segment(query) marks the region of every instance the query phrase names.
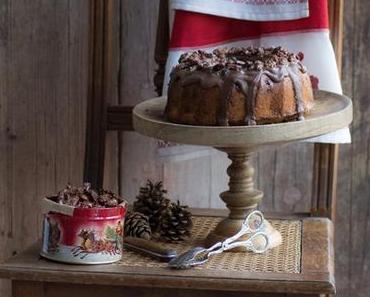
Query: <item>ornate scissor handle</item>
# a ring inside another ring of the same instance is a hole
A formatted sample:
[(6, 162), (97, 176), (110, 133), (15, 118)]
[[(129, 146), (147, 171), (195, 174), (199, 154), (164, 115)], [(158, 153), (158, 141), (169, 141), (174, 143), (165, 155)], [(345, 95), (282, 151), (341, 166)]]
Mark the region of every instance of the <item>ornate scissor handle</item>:
[[(257, 210), (254, 210), (247, 216), (243, 223), (244, 226), (245, 224), (248, 228), (249, 233), (256, 232), (260, 230), (263, 225), (264, 219), (263, 213)], [(250, 226), (254, 222), (253, 217), (257, 217), (258, 219), (259, 225), (252, 229)]]
[[(258, 232), (254, 234), (251, 237), (246, 240), (242, 241), (236, 241), (227, 245), (223, 250), (224, 251), (232, 249), (238, 247), (245, 247), (246, 249), (251, 251), (255, 253), (261, 253), (265, 252), (268, 248), (269, 244), (269, 240), (267, 234), (263, 232)], [(262, 237), (264, 240), (262, 247), (258, 247), (256, 246), (254, 240), (258, 237)]]
[[(247, 234), (251, 234), (252, 233), (257, 232), (262, 228), (264, 220), (264, 216), (263, 216), (262, 212), (258, 211), (259, 210), (254, 210), (249, 214), (243, 222), (241, 229), (234, 235), (227, 239), (222, 242), (222, 247), (226, 248), (225, 247), (238, 239), (243, 236)], [(250, 228), (250, 223), (255, 215), (259, 218), (260, 223), (258, 227), (254, 229)]]

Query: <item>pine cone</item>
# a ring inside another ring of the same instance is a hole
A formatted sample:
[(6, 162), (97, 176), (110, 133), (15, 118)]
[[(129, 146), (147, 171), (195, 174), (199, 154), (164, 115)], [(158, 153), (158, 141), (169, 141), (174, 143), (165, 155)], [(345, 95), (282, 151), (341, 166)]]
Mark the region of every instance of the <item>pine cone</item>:
[(188, 211), (187, 206), (181, 206), (178, 200), (177, 203), (172, 203), (164, 213), (161, 219), (160, 230), (160, 234), (162, 239), (172, 242), (181, 241), (185, 240), (190, 234), (191, 229), (192, 225), (191, 213)]
[(129, 212), (126, 216), (124, 231), (124, 235), (127, 236), (136, 237), (145, 239), (149, 240), (151, 237), (151, 230), (148, 217), (140, 213), (136, 212)]
[(146, 186), (140, 188), (140, 191), (134, 203), (134, 211), (139, 212), (147, 216), (148, 216), (152, 232), (154, 233), (158, 231), (161, 216), (164, 211), (168, 206), (170, 202), (170, 200), (164, 197), (167, 192), (163, 187), (162, 182), (158, 182), (154, 184), (152, 181), (148, 180)]

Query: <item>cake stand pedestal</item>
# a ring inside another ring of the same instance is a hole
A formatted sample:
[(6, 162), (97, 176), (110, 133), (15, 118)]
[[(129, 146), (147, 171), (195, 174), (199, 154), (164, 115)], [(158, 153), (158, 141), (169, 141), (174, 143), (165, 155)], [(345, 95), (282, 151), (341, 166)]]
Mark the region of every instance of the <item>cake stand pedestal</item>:
[[(315, 106), (303, 121), (295, 121), (276, 124), (249, 126), (197, 126), (176, 124), (168, 121), (163, 113), (166, 103), (166, 97), (159, 97), (145, 101), (137, 105), (133, 111), (133, 124), (136, 131), (144, 135), (172, 142), (187, 144), (211, 146), (226, 153), (232, 164), (226, 169), (229, 177), (229, 189), (219, 195), (230, 211), (229, 216), (218, 224), (215, 229), (211, 231), (207, 239), (207, 245), (217, 242), (233, 235), (239, 230), (244, 219), (250, 211), (256, 208), (263, 196), (263, 192), (255, 189), (253, 181), (254, 169), (249, 161), (253, 153), (264, 146), (274, 144), (282, 144), (301, 140), (325, 134), (348, 126), (352, 119), (352, 104), (350, 99), (345, 96), (323, 91), (314, 92), (315, 100)], [(281, 239), (277, 231), (266, 222), (267, 230), (272, 247), (278, 245)]]
[[(252, 150), (247, 147), (236, 147), (226, 148), (217, 148), (217, 149), (226, 153), (231, 162), (231, 163), (227, 169), (227, 173), (229, 177), (229, 189), (226, 191), (221, 193), (220, 197), (225, 203), (230, 212), (228, 217), (219, 223), (213, 231), (207, 236), (207, 245), (211, 245), (224, 239), (237, 232), (240, 228), (243, 221), (250, 211), (254, 210), (260, 202), (263, 196), (263, 192), (254, 188), (254, 169), (250, 162), (253, 152)], [(270, 247), (280, 244), (281, 240), (280, 234), (276, 232), (275, 233), (271, 226), (268, 231), (269, 235)], [(243, 250), (241, 247), (237, 250)]]

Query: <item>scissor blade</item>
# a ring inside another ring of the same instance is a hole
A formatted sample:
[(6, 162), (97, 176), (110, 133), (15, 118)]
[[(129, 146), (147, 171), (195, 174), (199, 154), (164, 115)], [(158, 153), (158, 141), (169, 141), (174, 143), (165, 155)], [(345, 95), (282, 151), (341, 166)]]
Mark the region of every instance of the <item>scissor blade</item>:
[(180, 269), (184, 269), (188, 268), (205, 263), (207, 261), (208, 257), (200, 259), (197, 259), (197, 254), (198, 256), (201, 252), (206, 251), (206, 249), (202, 247), (195, 247), (173, 259), (167, 265), (171, 268)]

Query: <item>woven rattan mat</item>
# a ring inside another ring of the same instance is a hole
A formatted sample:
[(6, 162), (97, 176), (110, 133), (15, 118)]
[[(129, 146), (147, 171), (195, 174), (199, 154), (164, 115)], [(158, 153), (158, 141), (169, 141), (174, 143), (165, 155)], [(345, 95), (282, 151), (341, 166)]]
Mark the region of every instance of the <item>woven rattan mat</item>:
[[(268, 272), (293, 273), (300, 273), (301, 259), (301, 235), (302, 223), (298, 220), (270, 220), (271, 225), (280, 232), (282, 236), (282, 244), (279, 246), (270, 250), (263, 254), (254, 254), (250, 252), (240, 253), (229, 252), (213, 256), (207, 263), (201, 266), (194, 267), (193, 269), (206, 270)], [(209, 231), (212, 230), (221, 219), (216, 217), (194, 217), (193, 220), (194, 225), (191, 239), (183, 243), (173, 244), (164, 243), (168, 248), (175, 249), (179, 254), (195, 246), (201, 246)], [(166, 267), (166, 263), (162, 263), (145, 256), (129, 251), (125, 251), (122, 260), (115, 265), (130, 267)]]

